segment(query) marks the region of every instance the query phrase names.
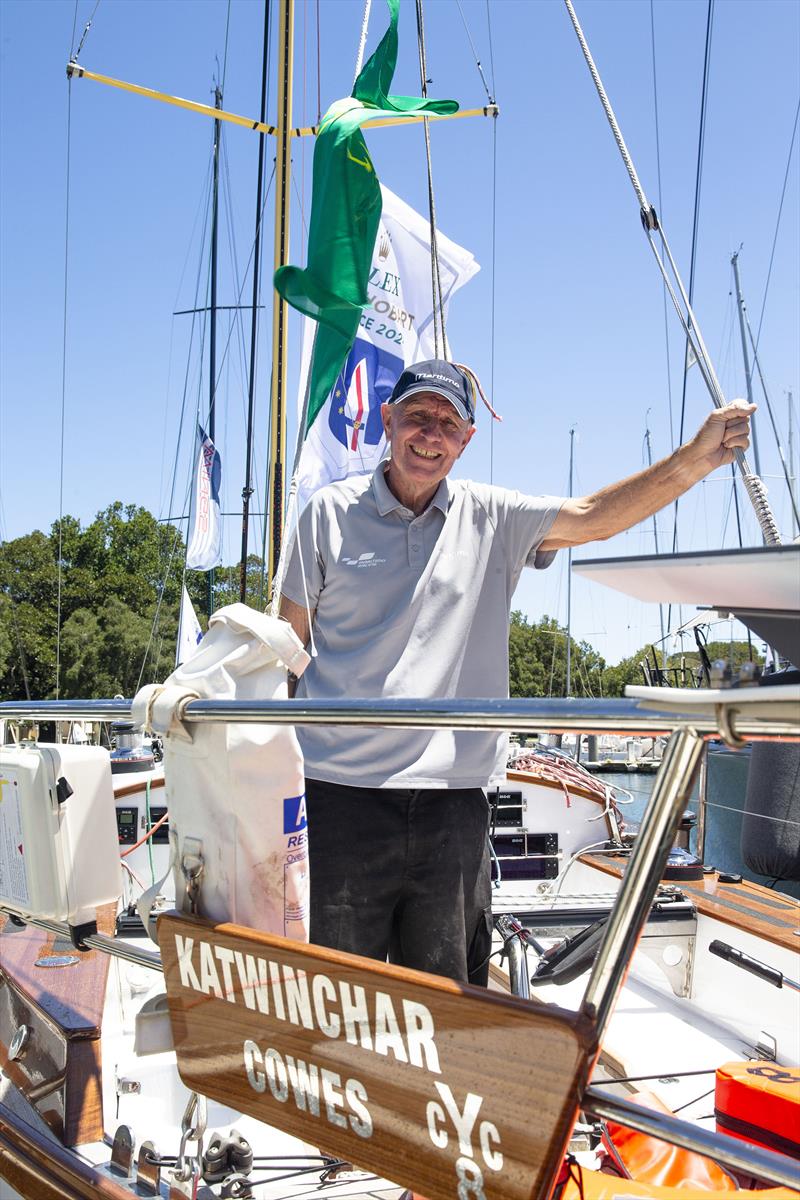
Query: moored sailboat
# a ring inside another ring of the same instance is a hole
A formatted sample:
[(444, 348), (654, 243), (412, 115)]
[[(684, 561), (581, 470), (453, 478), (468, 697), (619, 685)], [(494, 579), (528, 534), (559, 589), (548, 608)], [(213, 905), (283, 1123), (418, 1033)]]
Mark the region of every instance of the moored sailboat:
[[(36, 1156), (52, 1158), (48, 1186), (91, 1196), (170, 1188), (173, 1193), (274, 1196), (299, 1195), (329, 1182), (348, 1194), (391, 1193), (397, 1186), (351, 1171), (315, 1152), (316, 1141), (370, 1170), (378, 1170), (429, 1195), (544, 1196), (554, 1182), (579, 1101), (596, 1105), (584, 1087), (639, 925), (649, 916), (650, 891), (660, 873), (660, 847), (676, 818), (699, 754), (694, 726), (718, 728), (700, 714), (673, 742), (658, 803), (656, 844), (635, 853), (634, 860), (645, 873), (645, 906), (632, 904), (633, 881), (622, 885), (627, 899), (614, 918), (631, 928), (613, 959), (596, 968), (577, 1015), (530, 1006), (517, 997), (488, 996), (334, 953), (310, 950), (231, 927), (215, 928), (191, 918), (164, 917), (160, 936), (179, 1068), (184, 1080), (211, 1099), (208, 1109), (177, 1082), (155, 958), (128, 948), (131, 964), (115, 959), (103, 1019), (103, 1115), (90, 1127), (60, 1124), (76, 1150), (71, 1158), (9, 1120), (4, 1130), (4, 1167), (21, 1194), (34, 1194)], [(6, 1051), (23, 1100), (33, 1100), (57, 1127), (61, 1105), (72, 1116), (73, 1095), (83, 1115), (97, 1089), (97, 1062), (87, 1081), (85, 1062), (40, 1079), (35, 1049), (53, 1020), (41, 985), (32, 996), (8, 977), (7, 993), (39, 1016), (40, 1024)], [(555, 859), (560, 889), (581, 869), (595, 876), (598, 869), (575, 858), (586, 851), (586, 824), (597, 816), (598, 842), (616, 836), (609, 813), (559, 788), (556, 811), (543, 811), (537, 798), (536, 824), (524, 832), (545, 838), (540, 861)], [(638, 722), (631, 706), (608, 713), (584, 711), (577, 716), (536, 704), (459, 714), (463, 724), (523, 723), (534, 729), (584, 722)], [(14, 978), (40, 981), (35, 966), (45, 956), (34, 919), (9, 937), (16, 956)], [(100, 983), (95, 980), (93, 1012), (71, 1000), (72, 1027), (62, 1041), (98, 1043)], [(687, 906), (663, 898), (671, 947), (700, 935), (681, 926), (692, 922)], [(321, 716), (312, 703), (299, 713), (279, 701), (252, 705), (249, 716), (279, 722)], [(563, 945), (561, 962), (543, 955), (551, 975), (589, 965), (574, 946)], [(383, 714), (401, 723), (432, 719), (410, 703)], [(56, 999), (63, 1009), (71, 972), (98, 959), (50, 966), (66, 981)], [(797, 735), (796, 722), (777, 711), (770, 717), (782, 732)], [(102, 1135), (106, 1120), (118, 1122), (110, 1159)], [(639, 724), (656, 732), (670, 726), (663, 718), (639, 718)], [(209, 1124), (224, 1128), (235, 1120), (236, 1133), (204, 1137)], [(780, 1063), (789, 1064), (780, 1016)], [(791, 958), (770, 969), (789, 979)], [(745, 720), (737, 729), (758, 733), (762, 726)], [(191, 725), (196, 713), (190, 702), (181, 715)], [(621, 1064), (628, 1077), (638, 1070), (634, 1059)], [(543, 906), (555, 909), (558, 896), (551, 893)], [(692, 990), (684, 962), (682, 989)], [(513, 929), (506, 949), (521, 939)], [(84, 936), (84, 945), (108, 946)], [(758, 1171), (766, 1160), (750, 1155)]]

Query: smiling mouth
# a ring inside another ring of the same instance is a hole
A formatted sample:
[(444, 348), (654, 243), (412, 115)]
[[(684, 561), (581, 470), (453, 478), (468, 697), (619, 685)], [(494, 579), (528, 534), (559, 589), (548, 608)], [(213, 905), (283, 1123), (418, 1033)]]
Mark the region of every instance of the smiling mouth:
[(432, 451), (426, 451), (418, 448), (411, 444), (410, 448), (413, 454), (426, 460), (432, 460), (440, 457), (440, 452)]

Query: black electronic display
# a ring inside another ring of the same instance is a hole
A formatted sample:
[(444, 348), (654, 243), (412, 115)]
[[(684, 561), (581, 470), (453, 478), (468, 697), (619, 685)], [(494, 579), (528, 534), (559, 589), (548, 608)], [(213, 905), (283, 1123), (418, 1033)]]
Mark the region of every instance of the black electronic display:
[(136, 842), (137, 838), (138, 810), (137, 806), (126, 806), (116, 808), (118, 835), (119, 844), (132, 844)]

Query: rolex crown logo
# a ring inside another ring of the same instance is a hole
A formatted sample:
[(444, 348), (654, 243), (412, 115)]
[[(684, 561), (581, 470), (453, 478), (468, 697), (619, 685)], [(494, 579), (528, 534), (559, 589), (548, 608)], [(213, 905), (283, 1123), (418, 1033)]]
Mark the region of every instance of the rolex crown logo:
[(388, 236), (386, 233), (382, 233), (379, 241), (378, 256), (381, 261), (385, 261), (388, 257), (390, 250), (390, 241)]

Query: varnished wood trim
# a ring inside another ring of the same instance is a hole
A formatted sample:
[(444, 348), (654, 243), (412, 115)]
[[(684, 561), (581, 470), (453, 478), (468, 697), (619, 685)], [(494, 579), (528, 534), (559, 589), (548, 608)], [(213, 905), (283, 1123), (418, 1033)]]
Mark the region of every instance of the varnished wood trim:
[[(100, 1034), (110, 958), (101, 951), (79, 952), (52, 933), (32, 925), (4, 932), (0, 946), (0, 973), (9, 979), (17, 992), (22, 994), (40, 1009), (50, 1021), (59, 1027), (67, 1038), (97, 1038)], [(67, 966), (52, 968), (36, 967), (39, 958), (53, 954), (65, 954), (78, 957), (78, 962)], [(98, 931), (110, 935), (114, 932), (114, 905), (107, 905), (97, 911)]]
[(157, 788), (163, 788), (166, 783), (163, 775), (149, 780), (144, 779), (119, 787), (114, 786), (114, 798), (117, 800), (140, 793), (145, 793), (147, 788), (148, 782), (151, 791)]
[(130, 1192), (106, 1177), (58, 1144), (46, 1138), (16, 1115), (0, 1101), (0, 1179), (4, 1179), (26, 1200), (130, 1200)]
[[(0, 1006), (0, 1061), (13, 1081), (66, 1146), (99, 1140), (103, 1135), (100, 1032), (110, 958), (100, 951), (74, 952), (80, 959), (73, 965), (48, 969), (35, 966), (38, 957), (54, 952), (55, 935), (32, 926), (3, 933), (0, 960), (0, 986), (9, 988), (9, 1005), (14, 1014), (9, 1027), (9, 1006)], [(11, 1037), (20, 1022), (32, 1026), (35, 1044), (41, 1049), (31, 1069), (25, 1057), (15, 1063), (8, 1063), (7, 1052)], [(112, 932), (114, 919), (114, 905), (106, 905), (97, 911), (98, 928), (103, 932)], [(38, 1073), (44, 1061), (50, 1065), (43, 1079)]]
[[(718, 872), (701, 881), (689, 882), (671, 880), (664, 882), (680, 888), (695, 906), (698, 912), (730, 926), (755, 935), (771, 943), (796, 952), (800, 951), (800, 937), (793, 931), (800, 928), (800, 907), (790, 900), (783, 899), (773, 891), (755, 882), (744, 880), (738, 884), (719, 883)], [(581, 856), (580, 861), (605, 874), (621, 879), (627, 861), (588, 853)]]

